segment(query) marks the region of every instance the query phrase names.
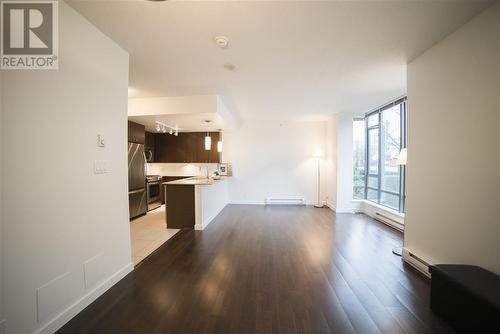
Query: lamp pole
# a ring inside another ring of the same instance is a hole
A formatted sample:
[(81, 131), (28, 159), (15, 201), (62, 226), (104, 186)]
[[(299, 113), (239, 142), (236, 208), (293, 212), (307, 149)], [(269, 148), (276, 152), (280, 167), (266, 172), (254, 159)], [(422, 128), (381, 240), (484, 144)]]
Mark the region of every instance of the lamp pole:
[[(396, 162), (397, 165), (401, 166), (402, 170), (403, 180), (406, 181), (405, 179), (406, 175), (407, 155), (407, 148), (402, 148)], [(392, 253), (398, 256), (402, 256), (403, 250), (403, 246), (399, 247), (394, 247), (392, 251)], [(403, 186), (403, 189), (404, 193), (400, 196), (406, 197), (406, 188), (407, 187)], [(403, 241), (404, 239), (404, 230), (403, 232)], [(404, 213), (404, 208), (403, 211)]]
[(320, 179), (321, 181), (320, 174), (320, 168), (321, 152), (317, 153), (317, 164), (318, 168), (317, 172), (318, 184), (317, 204), (314, 205), (315, 208), (322, 208), (325, 206), (321, 203), (320, 198), (320, 184), (321, 186)]

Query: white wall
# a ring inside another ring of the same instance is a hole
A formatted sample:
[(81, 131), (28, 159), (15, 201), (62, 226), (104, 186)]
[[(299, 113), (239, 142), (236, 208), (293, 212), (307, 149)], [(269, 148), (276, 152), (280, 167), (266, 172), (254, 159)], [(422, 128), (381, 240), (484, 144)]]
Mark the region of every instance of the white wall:
[(327, 120), (326, 125), (326, 184), (326, 197), (327, 205), (332, 209), (336, 209), (337, 197), (337, 115), (334, 115)]
[(228, 195), (228, 179), (223, 178), (211, 185), (195, 185), (195, 208), (196, 222), (194, 228), (197, 230), (203, 230), (220, 212), (227, 205), (229, 200)]
[(499, 162), (500, 126), (500, 3), (481, 14), (410, 63), (408, 67), (409, 137), (405, 247), (419, 256), (433, 263), (465, 263), (479, 265), (500, 274), (500, 166)]
[[(317, 160), (313, 157), (316, 147), (325, 150), (326, 142), (326, 122), (245, 121), (238, 130), (224, 132), (224, 161), (231, 162), (233, 167), (233, 176), (229, 181), (229, 198), (232, 203), (264, 204), (265, 197), (293, 198), (305, 198), (307, 202), (311, 204), (316, 202), (317, 194)], [(322, 170), (322, 201), (325, 201), (326, 188), (325, 165), (323, 159)]]
[[(127, 177), (127, 112), (128, 56), (125, 52), (67, 5), (62, 0), (59, 4), (59, 68), (55, 71), (3, 71), (2, 101), (4, 118), (1, 131), (4, 150), (1, 158), (3, 171), (3, 238), (4, 261), (2, 270), (5, 288), (3, 297), (8, 333), (31, 333), (41, 329), (51, 333), (131, 269), (130, 236), (128, 220)], [(98, 175), (93, 174), (93, 164), (96, 159), (108, 161), (110, 173)], [(99, 148), (95, 145), (98, 132), (106, 136), (106, 148)]]
[(354, 115), (349, 113), (341, 113), (336, 116), (337, 141), (336, 144), (337, 149), (336, 184), (336, 206), (335, 210), (338, 212), (350, 212), (358, 210), (360, 207), (360, 201), (353, 201), (353, 119)]

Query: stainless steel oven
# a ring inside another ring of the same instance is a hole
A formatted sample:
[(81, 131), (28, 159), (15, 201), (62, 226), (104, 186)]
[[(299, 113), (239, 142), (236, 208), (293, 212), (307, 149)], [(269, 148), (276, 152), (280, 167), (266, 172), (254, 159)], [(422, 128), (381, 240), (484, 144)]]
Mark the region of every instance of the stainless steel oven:
[(162, 177), (158, 175), (148, 175), (147, 178), (147, 207), (148, 211), (152, 210), (161, 206), (162, 203), (160, 195), (160, 190)]

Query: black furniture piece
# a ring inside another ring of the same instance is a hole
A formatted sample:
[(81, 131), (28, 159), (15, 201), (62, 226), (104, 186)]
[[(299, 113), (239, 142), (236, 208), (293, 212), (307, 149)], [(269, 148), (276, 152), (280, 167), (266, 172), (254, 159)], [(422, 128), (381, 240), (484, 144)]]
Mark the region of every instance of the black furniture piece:
[(432, 311), (441, 317), (460, 333), (500, 333), (500, 276), (476, 266), (466, 265), (440, 264), (438, 265), (430, 266), (430, 272), (432, 276), (431, 285), (431, 307)]

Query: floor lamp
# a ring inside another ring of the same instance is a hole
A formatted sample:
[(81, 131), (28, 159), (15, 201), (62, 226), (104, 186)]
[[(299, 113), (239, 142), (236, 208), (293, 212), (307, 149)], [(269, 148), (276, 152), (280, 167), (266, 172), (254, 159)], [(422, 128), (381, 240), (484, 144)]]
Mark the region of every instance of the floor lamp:
[(317, 171), (318, 185), (317, 204), (314, 205), (314, 207), (318, 208), (322, 208), (325, 206), (321, 203), (320, 196), (320, 184), (321, 179), (320, 168), (321, 159), (323, 156), (323, 152), (321, 149), (317, 149), (315, 152), (314, 157), (317, 158), (317, 165), (318, 169)]
[[(402, 166), (406, 166), (407, 164), (407, 148), (403, 148), (400, 152), (396, 162), (397, 165)], [(402, 256), (402, 248), (404, 247), (394, 247), (392, 251), (395, 255)], [(403, 243), (404, 241), (404, 230), (403, 232)], [(403, 188), (406, 193), (406, 187), (403, 187)], [(405, 194), (402, 195), (405, 196)]]

